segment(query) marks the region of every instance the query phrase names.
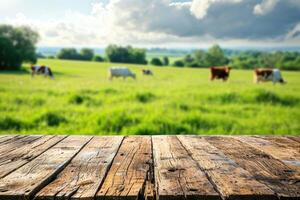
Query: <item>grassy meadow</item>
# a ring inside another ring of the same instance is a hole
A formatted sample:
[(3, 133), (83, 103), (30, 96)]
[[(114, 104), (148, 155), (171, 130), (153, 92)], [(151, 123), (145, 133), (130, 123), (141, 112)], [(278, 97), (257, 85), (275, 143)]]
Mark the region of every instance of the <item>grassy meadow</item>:
[[(0, 134), (16, 133), (21, 134), (97, 134), (101, 135), (118, 134), (218, 134), (286, 134), (295, 135), (300, 134), (300, 72), (283, 72), (284, 77), (288, 83), (284, 85), (275, 85), (271, 83), (259, 84), (253, 84), (252, 71), (233, 70), (230, 79), (226, 84), (221, 81), (209, 82), (209, 69), (203, 69), (156, 67), (102, 63), (54, 60), (41, 59), (38, 64), (49, 65), (55, 73), (55, 81), (41, 76), (31, 78), (28, 69), (21, 72), (0, 72)], [(112, 81), (107, 80), (107, 69), (111, 66), (127, 66), (137, 74), (137, 80), (128, 79), (126, 80), (120, 79)], [(154, 77), (142, 76), (141, 68), (150, 68), (154, 73)]]

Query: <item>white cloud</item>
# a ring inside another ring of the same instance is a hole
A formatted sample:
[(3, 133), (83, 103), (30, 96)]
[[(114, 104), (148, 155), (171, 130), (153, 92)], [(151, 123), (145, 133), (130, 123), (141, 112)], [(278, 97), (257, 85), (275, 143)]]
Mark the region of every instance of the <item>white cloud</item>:
[(197, 18), (200, 19), (204, 18), (207, 14), (208, 10), (213, 4), (228, 3), (239, 3), (243, 1), (244, 0), (193, 0), (190, 9), (191, 13)]
[(179, 9), (186, 8), (190, 8), (192, 4), (192, 2), (191, 1), (188, 1), (184, 2), (172, 2), (168, 5), (173, 6)]
[(253, 12), (254, 14), (259, 15), (264, 15), (270, 12), (271, 11), (272, 11), (279, 1), (280, 0), (264, 0), (259, 4), (255, 5)]
[(287, 33), (286, 38), (287, 39), (296, 39), (298, 38), (299, 40), (300, 36), (300, 21), (292, 30)]
[[(211, 43), (248, 43), (258, 41), (273, 41), (278, 42), (278, 38), (283, 38), (287, 40), (298, 34), (300, 26), (295, 26), (298, 22), (296, 18), (300, 16), (299, 11), (300, 7), (295, 6), (291, 12), (287, 12), (283, 21), (281, 16), (286, 10), (281, 11), (279, 5), (275, 8), (278, 0), (197, 0), (188, 1), (176, 0), (111, 0), (105, 4), (100, 2), (92, 4), (90, 13), (85, 14), (81, 12), (72, 10), (66, 11), (62, 18), (55, 20), (40, 20), (36, 18), (28, 18), (23, 14), (19, 14), (14, 18), (7, 18), (4, 22), (15, 25), (29, 25), (38, 31), (42, 37), (39, 45), (44, 46), (105, 46), (111, 43), (115, 43), (123, 45), (154, 46), (168, 45), (179, 46), (202, 46)], [(287, 0), (280, 4), (296, 5), (298, 1), (293, 0)], [(276, 8), (277, 16), (267, 17)], [(290, 9), (291, 6), (286, 6), (285, 9)], [(295, 31), (289, 28), (294, 27)]]
[(17, 14), (15, 18), (5, 18), (5, 23), (11, 24), (16, 26), (25, 25), (29, 26), (38, 31), (41, 37), (40, 45), (54, 46), (61, 45), (71, 46), (74, 45), (94, 45), (98, 43), (101, 44), (104, 38), (107, 33), (107, 30), (104, 25), (104, 19), (105, 11), (100, 9), (102, 4), (93, 4), (93, 8), (90, 14), (86, 15), (76, 11), (66, 11), (64, 17), (58, 20), (42, 20), (29, 18), (21, 13)]

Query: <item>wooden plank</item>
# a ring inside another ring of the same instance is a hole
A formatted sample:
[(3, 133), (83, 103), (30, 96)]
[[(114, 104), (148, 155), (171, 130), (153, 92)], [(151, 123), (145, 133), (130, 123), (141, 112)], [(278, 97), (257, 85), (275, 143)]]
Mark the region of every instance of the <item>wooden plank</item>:
[(194, 160), (196, 161), (201, 168), (207, 175), (224, 199), (237, 200), (248, 199), (246, 200), (265, 199), (267, 200), (272, 199), (278, 199), (272, 190), (271, 190), (265, 185), (255, 180), (249, 172), (240, 167), (231, 159), (225, 156), (220, 150), (216, 148), (206, 141), (203, 137), (195, 136), (178, 136), (178, 138)]
[(238, 165), (246, 170), (252, 174), (255, 178), (257, 180), (263, 183), (273, 190), (281, 199), (299, 199), (300, 197), (299, 175), (292, 169), (279, 160), (247, 144), (233, 138), (229, 137), (206, 137), (205, 139), (210, 143), (222, 151), (226, 156), (235, 161)]
[(120, 199), (129, 200), (127, 199), (133, 200), (137, 199), (139, 195), (143, 195), (150, 168), (150, 165), (152, 158), (151, 137), (147, 136), (132, 136), (125, 138), (115, 158), (104, 182), (96, 196), (96, 199), (113, 199), (115, 200)]
[(103, 181), (105, 176), (112, 161), (115, 156), (120, 145), (122, 141), (123, 137), (119, 136), (114, 137), (94, 137), (76, 156), (71, 162), (59, 175), (52, 183), (48, 185), (44, 188), (37, 194), (35, 199), (63, 199), (67, 200), (72, 199), (93, 199), (99, 189), (100, 185)]
[(286, 137), (299, 143), (300, 143), (300, 137), (298, 136), (288, 136)]
[(3, 135), (5, 136), (1, 136), (0, 139), (0, 144), (9, 140), (17, 136), (13, 135)]
[(43, 136), (18, 136), (6, 141), (0, 145), (0, 156), (2, 155), (6, 155), (8, 151), (9, 152), (12, 151), (25, 145), (32, 143), (38, 139), (39, 139)]
[(282, 148), (295, 149), (293, 150), (297, 152), (298, 155), (300, 152), (300, 143), (294, 140), (290, 139), (286, 137), (272, 136), (255, 136), (255, 138), (261, 138), (269, 141), (273, 143), (277, 144), (277, 146), (281, 146)]
[(29, 162), (56, 144), (60, 141), (66, 137), (64, 136), (45, 136), (35, 141), (32, 143), (30, 143), (26, 145), (21, 146), (18, 148), (14, 150), (1, 155), (0, 156), (0, 178), (2, 178), (25, 164)]
[(234, 138), (246, 143), (268, 154), (269, 154), (285, 163), (285, 164), (298, 171), (298, 174), (300, 174), (300, 143), (298, 143), (289, 139), (285, 138), (263, 137), (249, 137), (244, 136), (246, 137), (234, 137)]
[(52, 181), (57, 174), (62, 171), (65, 167), (70, 161), (84, 146), (92, 137), (77, 137), (73, 136), (67, 138), (54, 146), (33, 160), (2, 179), (0, 179), (0, 200), (17, 200), (30, 199), (41, 189)]
[(197, 165), (197, 164), (188, 154), (176, 136), (153, 136), (153, 150), (154, 164), (155, 182), (157, 195), (160, 200), (171, 199), (220, 199), (219, 194), (214, 190), (213, 186), (207, 178), (206, 176)]

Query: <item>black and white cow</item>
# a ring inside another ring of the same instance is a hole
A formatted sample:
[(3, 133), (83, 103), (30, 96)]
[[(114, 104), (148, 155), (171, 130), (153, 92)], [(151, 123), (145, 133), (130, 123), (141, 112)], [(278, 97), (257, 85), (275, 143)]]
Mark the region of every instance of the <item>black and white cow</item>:
[(51, 67), (45, 66), (31, 66), (31, 74), (33, 78), (36, 75), (40, 75), (40, 74), (45, 76), (45, 77), (49, 76), (50, 78), (54, 79), (54, 76), (51, 69), (49, 68)]

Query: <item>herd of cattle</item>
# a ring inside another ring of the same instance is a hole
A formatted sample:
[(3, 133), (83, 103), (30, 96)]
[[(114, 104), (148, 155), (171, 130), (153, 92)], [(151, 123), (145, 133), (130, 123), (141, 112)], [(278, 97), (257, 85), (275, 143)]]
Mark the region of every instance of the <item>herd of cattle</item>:
[[(266, 69), (255, 69), (254, 72), (254, 82), (257, 83), (271, 81), (275, 84), (276, 83), (286, 83), (283, 79), (281, 73), (279, 69), (274, 69), (268, 68)], [(136, 79), (136, 74), (126, 67), (111, 67), (108, 72), (109, 74), (109, 80), (113, 80), (113, 78), (117, 78), (121, 77), (121, 78), (125, 79), (128, 77), (132, 77), (130, 78)], [(223, 81), (227, 81), (230, 75), (231, 68), (229, 67), (212, 67), (210, 68), (211, 74), (211, 81), (215, 80), (216, 79), (222, 79)], [(51, 69), (47, 66), (33, 66), (32, 65), (31, 70), (32, 77), (38, 74), (40, 74), (51, 77), (54, 80), (54, 76)], [(153, 76), (153, 72), (151, 70), (147, 69), (143, 69), (142, 71), (143, 75), (148, 76)]]

